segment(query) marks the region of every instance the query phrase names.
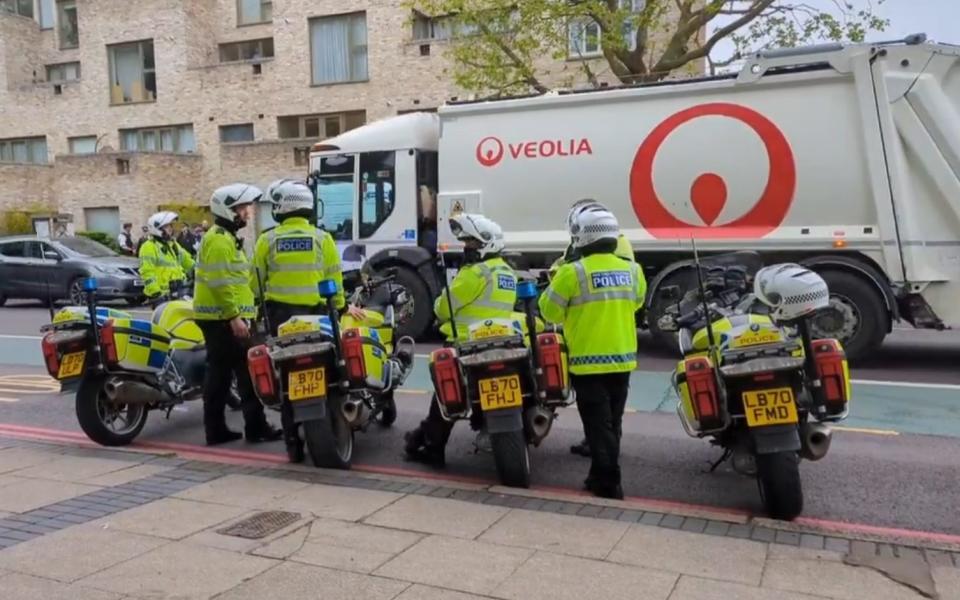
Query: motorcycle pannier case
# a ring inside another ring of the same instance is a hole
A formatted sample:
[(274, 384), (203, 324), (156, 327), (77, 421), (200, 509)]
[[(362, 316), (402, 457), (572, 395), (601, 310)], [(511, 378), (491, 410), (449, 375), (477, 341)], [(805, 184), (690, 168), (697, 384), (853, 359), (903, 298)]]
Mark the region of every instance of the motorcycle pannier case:
[(848, 403), (851, 396), (851, 384), (847, 359), (840, 343), (834, 339), (819, 339), (812, 342), (815, 363), (822, 383), (823, 396), (825, 413), (831, 417), (844, 414), (847, 410)]
[(380, 341), (379, 335), (376, 329), (365, 327), (358, 327), (346, 330), (342, 334), (342, 349), (348, 378), (352, 387), (364, 387), (380, 390), (384, 389), (389, 383), (389, 376), (387, 363), (388, 357), (386, 349)]
[(430, 356), (430, 373), (439, 402), (444, 406), (448, 414), (461, 414), (467, 411), (467, 400), (457, 356), (457, 351), (453, 348), (442, 348), (432, 352)]
[(116, 361), (115, 366), (128, 370), (150, 373), (157, 373), (164, 367), (170, 348), (171, 339), (163, 328), (149, 321), (134, 319), (117, 318), (106, 321), (103, 326), (107, 330), (101, 332), (101, 344), (105, 350), (109, 348), (111, 338), (114, 348), (104, 354), (115, 355)]
[(544, 333), (537, 336), (539, 360), (539, 368), (541, 369), (540, 384), (541, 391), (545, 393), (545, 400), (562, 401), (568, 399), (569, 391), (568, 356), (566, 347), (562, 336), (555, 333)]
[(717, 385), (716, 372), (711, 360), (707, 357), (701, 356), (686, 359), (680, 362), (677, 377), (678, 389), (681, 400), (681, 404), (684, 415), (695, 431), (702, 432), (723, 427), (726, 420), (726, 410), (721, 401)]

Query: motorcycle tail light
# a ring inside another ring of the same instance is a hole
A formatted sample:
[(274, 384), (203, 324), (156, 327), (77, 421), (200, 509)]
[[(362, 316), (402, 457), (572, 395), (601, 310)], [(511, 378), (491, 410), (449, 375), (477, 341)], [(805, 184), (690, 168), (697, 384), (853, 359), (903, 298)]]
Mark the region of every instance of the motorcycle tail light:
[(540, 383), (541, 391), (545, 392), (547, 398), (554, 399), (565, 399), (568, 395), (568, 380), (565, 354), (566, 350), (559, 335), (552, 333), (542, 333), (537, 338), (540, 375)]
[(367, 377), (362, 336), (359, 329), (348, 329), (343, 332), (341, 339), (341, 345), (343, 356), (346, 366), (347, 376), (351, 383), (363, 385)]
[(118, 355), (115, 337), (114, 321), (109, 318), (100, 328), (100, 344), (104, 360), (109, 364), (114, 364), (118, 363)]
[(257, 393), (261, 400), (268, 403), (274, 401), (277, 395), (272, 361), (265, 345), (258, 345), (249, 349), (247, 357), (248, 359), (248, 368), (252, 382)]
[(55, 333), (50, 331), (42, 340), (41, 344), (45, 365), (51, 377), (57, 378), (60, 366), (60, 360), (58, 352), (58, 347), (53, 340)]
[(696, 357), (684, 360), (685, 366), (684, 370), (694, 412), (701, 429), (713, 429), (723, 426), (723, 417), (715, 372), (711, 361), (705, 357)]
[(828, 414), (838, 414), (844, 411), (851, 395), (849, 371), (845, 353), (837, 339), (821, 339), (812, 341), (814, 359), (821, 382), (822, 396)]
[(431, 375), (439, 401), (444, 405), (449, 413), (463, 413), (466, 409), (466, 400), (456, 352), (453, 348), (442, 348), (431, 352), (430, 365)]

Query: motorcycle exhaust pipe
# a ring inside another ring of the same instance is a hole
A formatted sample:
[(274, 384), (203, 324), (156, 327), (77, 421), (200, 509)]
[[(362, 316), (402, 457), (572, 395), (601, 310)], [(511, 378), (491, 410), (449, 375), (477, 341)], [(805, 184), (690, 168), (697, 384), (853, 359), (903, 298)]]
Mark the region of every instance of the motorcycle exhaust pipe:
[(830, 447), (832, 439), (832, 431), (828, 426), (818, 423), (806, 423), (801, 426), (800, 432), (801, 444), (801, 457), (807, 460), (814, 461), (822, 459), (827, 453)]
[(138, 404), (151, 405), (169, 402), (170, 398), (163, 392), (143, 383), (136, 381), (127, 381), (115, 379), (109, 379), (104, 386), (104, 393), (112, 404)]
[(354, 425), (360, 422), (363, 418), (365, 406), (361, 400), (355, 399), (349, 399), (344, 401), (341, 407), (341, 413), (349, 425)]
[(550, 432), (555, 415), (552, 411), (540, 406), (535, 406), (526, 410), (525, 413), (527, 428), (530, 433), (531, 442), (537, 447)]

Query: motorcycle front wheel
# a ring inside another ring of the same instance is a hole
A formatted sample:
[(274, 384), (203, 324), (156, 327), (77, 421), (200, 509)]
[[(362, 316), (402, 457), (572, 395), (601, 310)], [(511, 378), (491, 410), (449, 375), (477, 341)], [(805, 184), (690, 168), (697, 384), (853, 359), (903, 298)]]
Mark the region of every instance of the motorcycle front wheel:
[(139, 434), (147, 421), (148, 411), (147, 406), (140, 404), (117, 404), (110, 402), (104, 389), (106, 381), (106, 377), (84, 377), (78, 389), (75, 402), (76, 413), (80, 427), (91, 440), (103, 446), (124, 446), (130, 444)]
[(770, 454), (760, 454), (755, 457), (758, 485), (762, 501), (767, 512), (771, 518), (788, 521), (793, 520), (803, 511), (803, 495), (799, 470), (799, 455), (795, 452), (779, 452)]
[(301, 423), (308, 453), (314, 466), (320, 468), (351, 469), (354, 438), (354, 433), (344, 417), (340, 409), (340, 402), (334, 398), (328, 398), (326, 414), (324, 418), (305, 421)]
[(495, 433), (489, 434), (496, 467), (499, 478), (502, 484), (509, 487), (528, 488), (530, 484), (530, 470), (529, 450), (523, 429), (515, 431)]

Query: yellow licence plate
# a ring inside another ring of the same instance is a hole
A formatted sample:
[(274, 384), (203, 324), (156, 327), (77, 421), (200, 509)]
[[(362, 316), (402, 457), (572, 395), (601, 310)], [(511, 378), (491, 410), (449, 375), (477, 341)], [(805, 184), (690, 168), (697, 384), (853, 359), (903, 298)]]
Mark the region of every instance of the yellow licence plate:
[(793, 424), (798, 422), (798, 415), (793, 390), (789, 388), (776, 388), (774, 389), (747, 391), (742, 393), (745, 415), (749, 427), (785, 424)]
[(325, 377), (325, 368), (321, 367), (317, 368), (291, 372), (288, 376), (289, 401), (296, 401), (308, 399), (325, 397), (327, 389)]
[(522, 397), (519, 375), (510, 375), (508, 376), (483, 379), (479, 380), (480, 402), (483, 411), (495, 410), (522, 406)]
[(61, 361), (57, 377), (59, 379), (63, 379), (77, 376), (81, 374), (84, 368), (86, 351), (70, 353), (64, 355)]

